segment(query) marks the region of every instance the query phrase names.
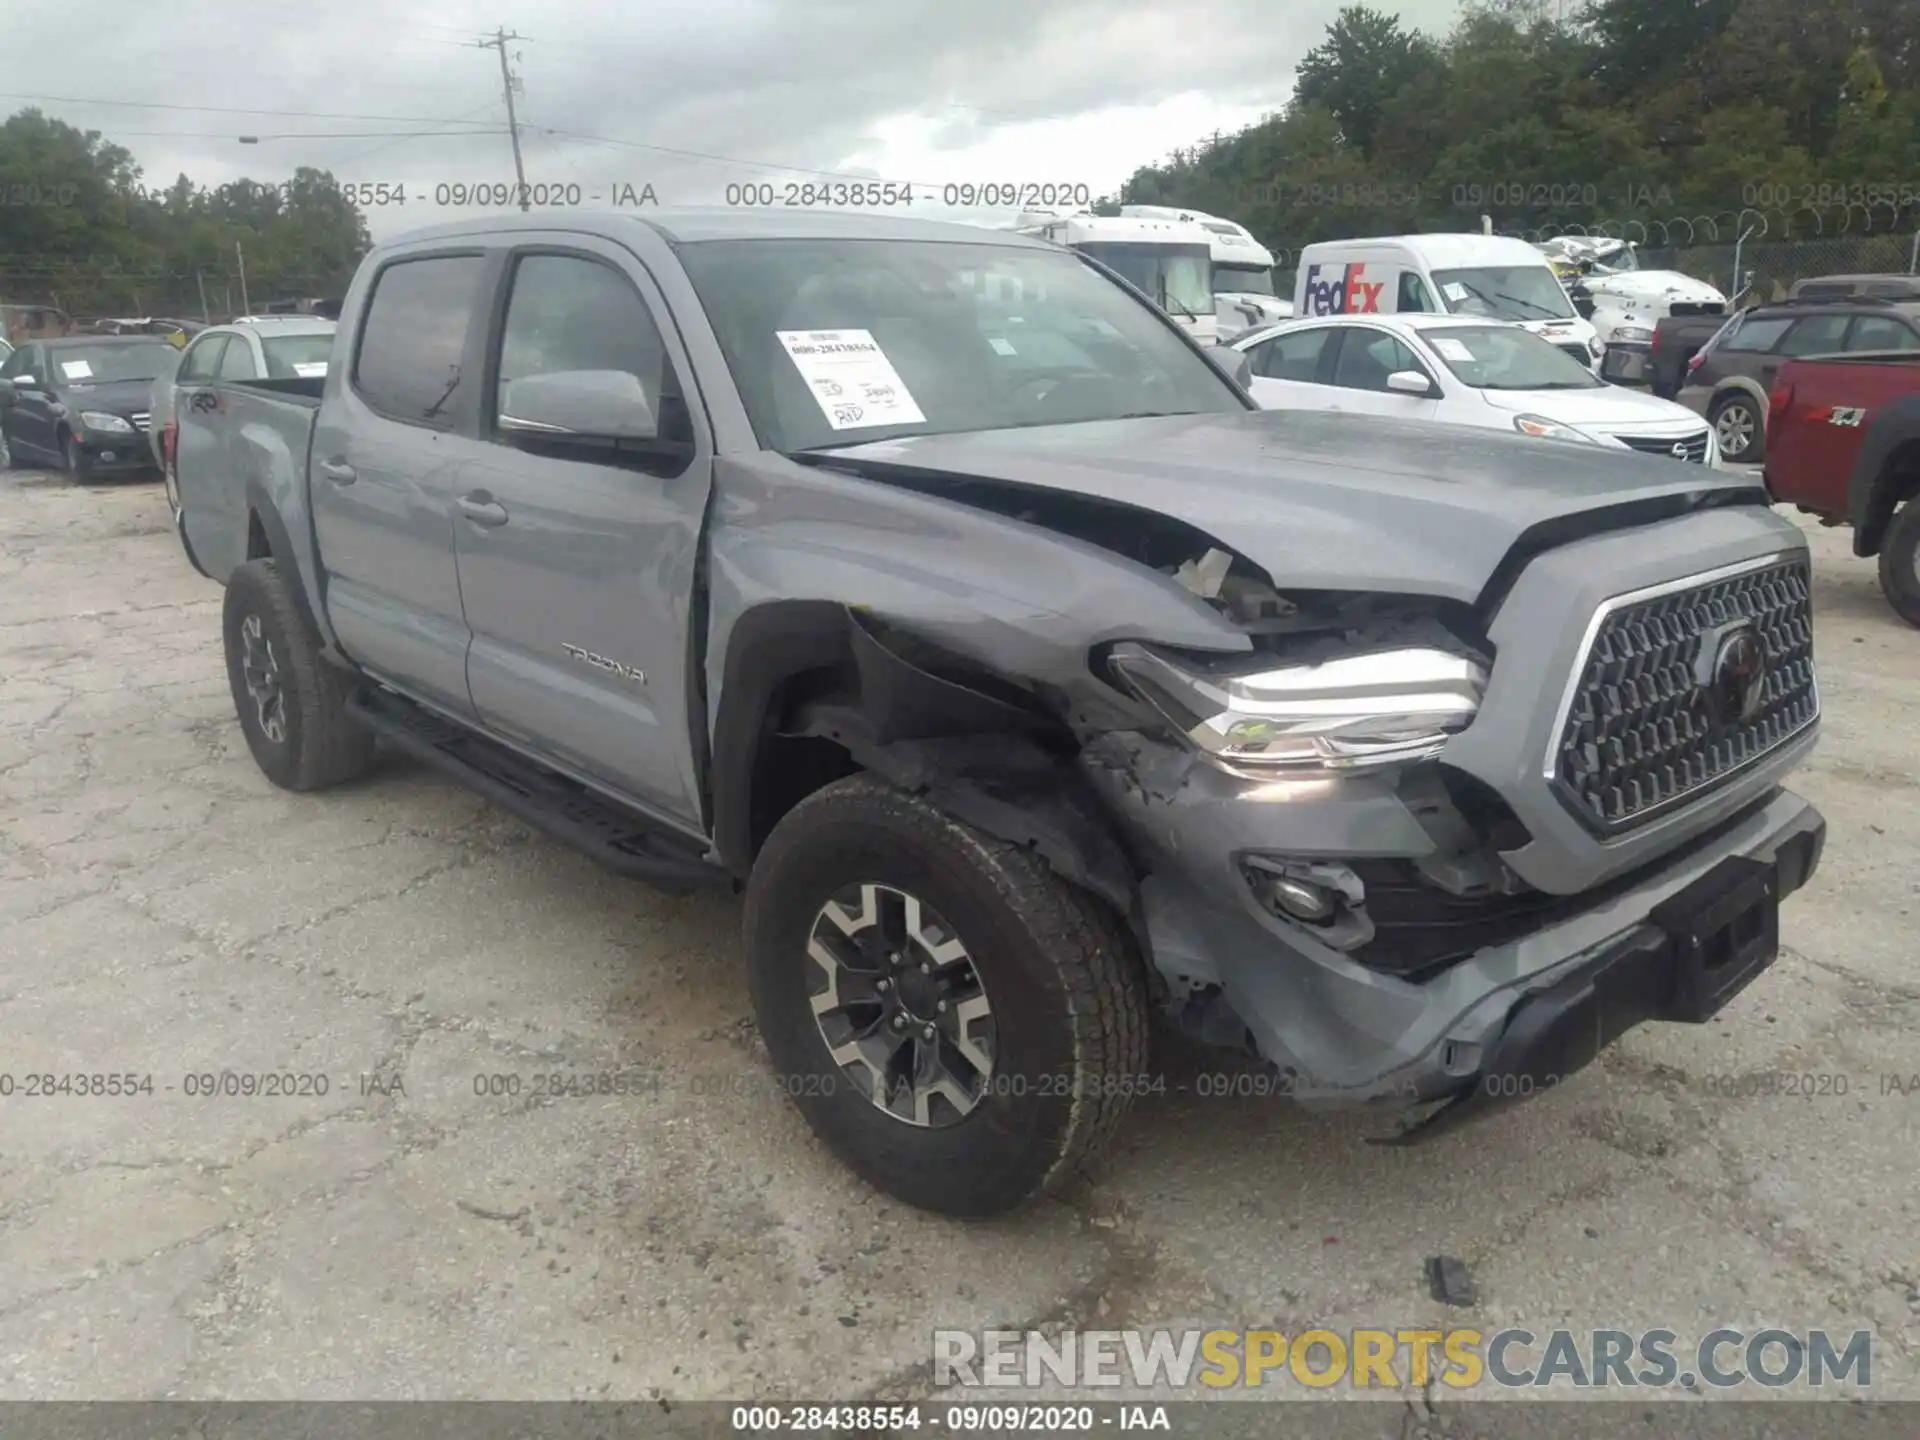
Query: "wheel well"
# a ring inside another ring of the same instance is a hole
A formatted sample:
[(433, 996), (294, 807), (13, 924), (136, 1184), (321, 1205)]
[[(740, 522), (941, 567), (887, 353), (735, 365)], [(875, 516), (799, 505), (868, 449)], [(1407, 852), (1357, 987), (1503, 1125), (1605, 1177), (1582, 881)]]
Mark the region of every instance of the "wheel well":
[(764, 712), (761, 740), (756, 748), (750, 780), (749, 835), (750, 855), (757, 855), (779, 820), (810, 794), (862, 768), (846, 748), (833, 740), (794, 733), (807, 706), (846, 694), (847, 677), (843, 669), (815, 668), (790, 676), (776, 688)]
[(1906, 441), (1890, 455), (1877, 484), (1885, 491), (1887, 507), (1889, 512), (1920, 495), (1920, 439)]
[(269, 558), (273, 555), (264, 524), (258, 511), (250, 509), (245, 559), (250, 560)]

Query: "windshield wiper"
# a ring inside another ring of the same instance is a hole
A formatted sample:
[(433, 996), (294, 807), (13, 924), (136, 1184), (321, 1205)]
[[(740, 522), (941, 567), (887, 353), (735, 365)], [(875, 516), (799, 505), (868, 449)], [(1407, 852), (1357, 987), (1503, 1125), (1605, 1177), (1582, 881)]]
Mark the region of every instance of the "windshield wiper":
[(1514, 304), (1524, 306), (1537, 312), (1545, 318), (1554, 319), (1565, 319), (1570, 317), (1557, 314), (1548, 307), (1504, 292), (1495, 292), (1495, 298), (1508, 301)]

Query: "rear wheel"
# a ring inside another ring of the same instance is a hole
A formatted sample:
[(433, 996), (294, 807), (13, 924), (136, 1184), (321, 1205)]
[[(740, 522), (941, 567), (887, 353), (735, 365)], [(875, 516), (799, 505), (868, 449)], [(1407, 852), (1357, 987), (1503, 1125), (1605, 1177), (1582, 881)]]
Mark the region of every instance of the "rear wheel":
[(223, 605), (223, 633), (232, 694), (245, 739), (260, 769), (276, 786), (295, 791), (311, 791), (338, 784), (364, 773), (375, 759), (375, 737), (346, 712), (352, 685), (347, 675), (323, 659), (318, 641), (299, 611), (286, 581), (271, 558), (243, 563), (229, 578)]
[(1734, 463), (1749, 463), (1761, 459), (1764, 452), (1764, 417), (1753, 397), (1737, 392), (1714, 403), (1710, 417), (1722, 457)]
[(1909, 624), (1920, 628), (1920, 496), (1907, 501), (1897, 514), (1885, 535), (1878, 558), (1880, 584), (1890, 605)]
[(755, 1013), (780, 1085), (825, 1145), (870, 1184), (916, 1207), (963, 1216), (987, 1216), (1016, 1208), (1067, 1181), (1099, 1153), (1145, 1080), (1150, 1043), (1143, 970), (1128, 932), (1101, 902), (1058, 879), (1035, 854), (959, 823), (924, 801), (868, 776), (854, 776), (815, 792), (781, 819), (755, 863), (746, 898), (746, 949)]

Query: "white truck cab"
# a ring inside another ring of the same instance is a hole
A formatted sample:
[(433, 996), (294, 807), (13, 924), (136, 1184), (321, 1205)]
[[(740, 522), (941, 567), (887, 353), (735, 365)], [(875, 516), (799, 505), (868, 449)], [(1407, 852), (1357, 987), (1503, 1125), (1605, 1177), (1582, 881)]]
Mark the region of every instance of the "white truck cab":
[(1614, 237), (1558, 236), (1544, 241), (1537, 247), (1554, 267), (1578, 306), (1582, 302), (1606, 352), (1602, 377), (1622, 383), (1644, 383), (1651, 371), (1653, 333), (1661, 319), (1673, 316), (1725, 314), (1729, 307), (1728, 297), (1714, 286), (1677, 271), (1643, 269), (1635, 243)]
[(1245, 331), (1292, 317), (1292, 303), (1277, 292), (1273, 272), (1275, 257), (1242, 226), (1229, 220), (1190, 209), (1144, 205), (1123, 205), (1119, 213), (1124, 217), (1197, 223), (1210, 235), (1212, 288), (1220, 340), (1224, 342)]
[(1157, 303), (1200, 344), (1213, 344), (1219, 336), (1212, 282), (1212, 236), (1197, 223), (1126, 216), (1100, 216), (1087, 212), (1026, 211), (1009, 227), (1018, 233), (1035, 236), (1081, 251), (1109, 267)]
[(1514, 322), (1538, 334), (1596, 371), (1604, 351), (1593, 326), (1578, 314), (1549, 261), (1536, 247), (1516, 238), (1460, 232), (1342, 240), (1308, 245), (1301, 254), (1294, 296), (1296, 316), (1369, 313), (1441, 313)]

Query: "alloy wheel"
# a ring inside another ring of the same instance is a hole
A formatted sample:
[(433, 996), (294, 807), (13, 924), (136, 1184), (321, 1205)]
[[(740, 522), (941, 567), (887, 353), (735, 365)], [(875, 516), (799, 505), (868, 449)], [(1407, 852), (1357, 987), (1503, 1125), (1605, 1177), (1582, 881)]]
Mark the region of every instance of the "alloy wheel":
[(285, 697), (278, 664), (271, 641), (264, 637), (260, 617), (248, 614), (241, 626), (242, 649), (241, 666), (247, 691), (254, 703), (259, 730), (273, 743), (283, 743), (286, 737), (285, 714)]
[(1743, 455), (1751, 448), (1756, 427), (1750, 407), (1737, 401), (1724, 408), (1715, 420), (1716, 435), (1722, 454), (1730, 457)]
[(988, 1093), (993, 1073), (995, 1025), (985, 990), (966, 945), (942, 916), (916, 896), (892, 886), (866, 882), (840, 891), (818, 910), (809, 938), (811, 1009), (830, 1055), (848, 1081), (875, 1106), (905, 1123), (940, 1129), (965, 1119)]

